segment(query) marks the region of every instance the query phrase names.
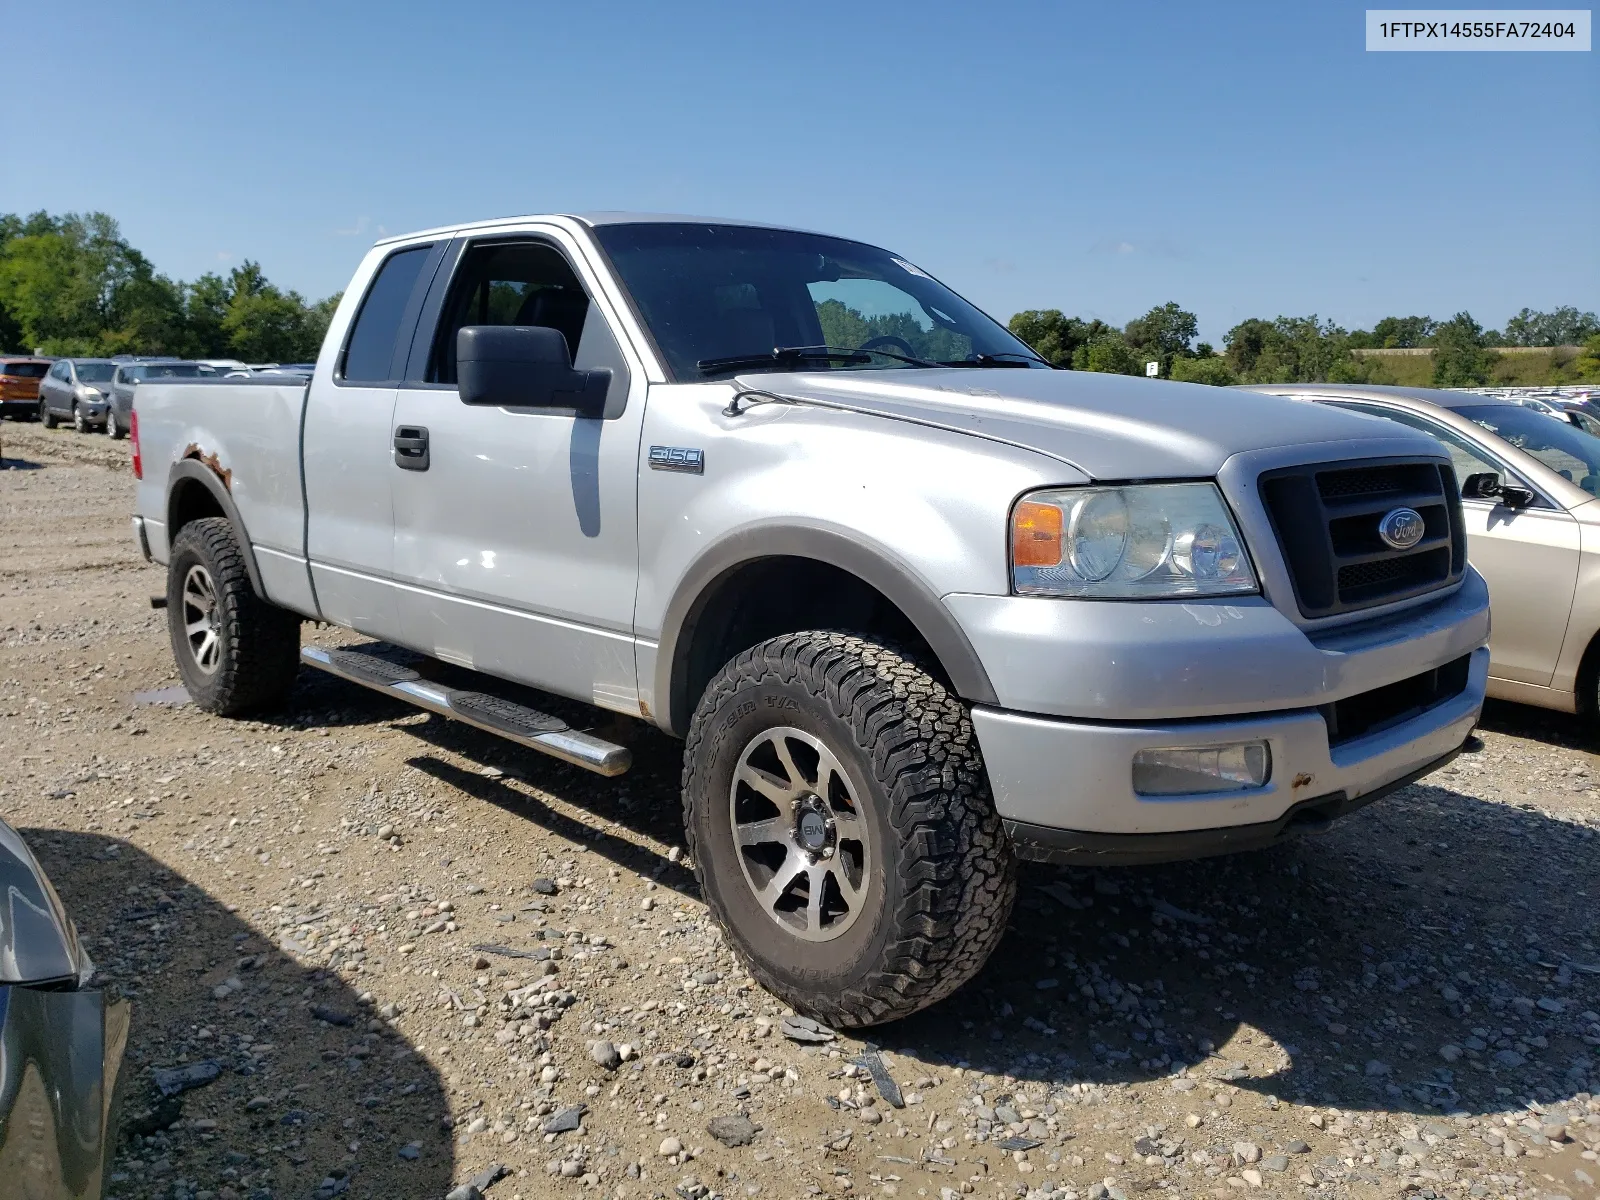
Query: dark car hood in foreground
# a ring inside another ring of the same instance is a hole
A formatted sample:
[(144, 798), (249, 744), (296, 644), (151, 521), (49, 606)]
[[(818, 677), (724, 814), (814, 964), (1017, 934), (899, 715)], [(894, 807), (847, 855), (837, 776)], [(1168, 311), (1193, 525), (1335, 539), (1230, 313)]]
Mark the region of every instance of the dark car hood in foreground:
[(1414, 453), (1440, 455), (1434, 439), (1387, 421), (1292, 399), (1231, 389), (1105, 374), (1056, 370), (947, 368), (748, 374), (734, 381), (740, 388), (962, 431), (1033, 449), (1079, 468), (1087, 477), (1106, 480), (1213, 477), (1231, 455), (1245, 451), (1327, 444), (1327, 458), (1349, 457), (1356, 441), (1384, 442), (1392, 454), (1396, 443), (1414, 442)]
[(56, 893), (25, 841), (11, 826), (0, 819), (0, 1195), (55, 1200), (97, 1200), (103, 1193), (107, 1168), (115, 1143), (114, 1098), (129, 1029), (129, 1004), (86, 986), (94, 970)]

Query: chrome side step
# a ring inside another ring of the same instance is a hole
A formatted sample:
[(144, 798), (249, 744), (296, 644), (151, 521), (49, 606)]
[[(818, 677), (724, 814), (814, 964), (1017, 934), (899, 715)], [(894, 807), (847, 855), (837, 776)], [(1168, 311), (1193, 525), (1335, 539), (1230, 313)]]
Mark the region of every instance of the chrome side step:
[(558, 718), (501, 697), (449, 687), (423, 678), (417, 671), (359, 651), (308, 646), (301, 649), (301, 661), (307, 665), (432, 712), (454, 719), (558, 759), (608, 777), (620, 775), (631, 767), (631, 750), (578, 730)]

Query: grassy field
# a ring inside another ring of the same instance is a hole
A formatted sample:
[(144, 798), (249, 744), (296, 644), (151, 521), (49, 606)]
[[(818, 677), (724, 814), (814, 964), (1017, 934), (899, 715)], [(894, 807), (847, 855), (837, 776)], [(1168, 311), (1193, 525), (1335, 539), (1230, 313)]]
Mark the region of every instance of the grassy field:
[[(1580, 348), (1564, 346), (1551, 348), (1517, 348), (1492, 351), (1493, 364), (1489, 382), (1495, 386), (1548, 386), (1560, 383), (1596, 382), (1600, 380), (1575, 380), (1562, 377), (1559, 371), (1579, 355)], [(1372, 382), (1410, 386), (1427, 386), (1432, 382), (1433, 362), (1432, 353), (1420, 354), (1365, 350), (1356, 350), (1355, 356), (1372, 367)]]

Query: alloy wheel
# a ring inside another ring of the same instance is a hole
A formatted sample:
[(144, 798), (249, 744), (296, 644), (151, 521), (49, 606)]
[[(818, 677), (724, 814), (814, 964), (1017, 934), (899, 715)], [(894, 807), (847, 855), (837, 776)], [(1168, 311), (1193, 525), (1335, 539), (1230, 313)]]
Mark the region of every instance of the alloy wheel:
[(197, 564), (191, 567), (185, 576), (182, 593), (182, 617), (190, 653), (196, 666), (205, 674), (214, 674), (219, 667), (221, 644), (221, 612), (212, 575), (205, 567)]
[(763, 911), (789, 933), (809, 941), (828, 941), (843, 935), (865, 911), (871, 879), (871, 837), (866, 794), (822, 740), (794, 727), (773, 727), (761, 732), (747, 744), (736, 765), (730, 792), (731, 826), (745, 880)]

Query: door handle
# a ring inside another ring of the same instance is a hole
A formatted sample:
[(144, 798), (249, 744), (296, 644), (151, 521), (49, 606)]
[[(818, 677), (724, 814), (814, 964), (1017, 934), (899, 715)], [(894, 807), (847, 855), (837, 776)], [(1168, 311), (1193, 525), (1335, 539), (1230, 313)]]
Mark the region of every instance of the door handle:
[(428, 470), (430, 465), (429, 435), (427, 427), (411, 426), (397, 426), (394, 432), (393, 441), (395, 464), (402, 469), (421, 471)]

